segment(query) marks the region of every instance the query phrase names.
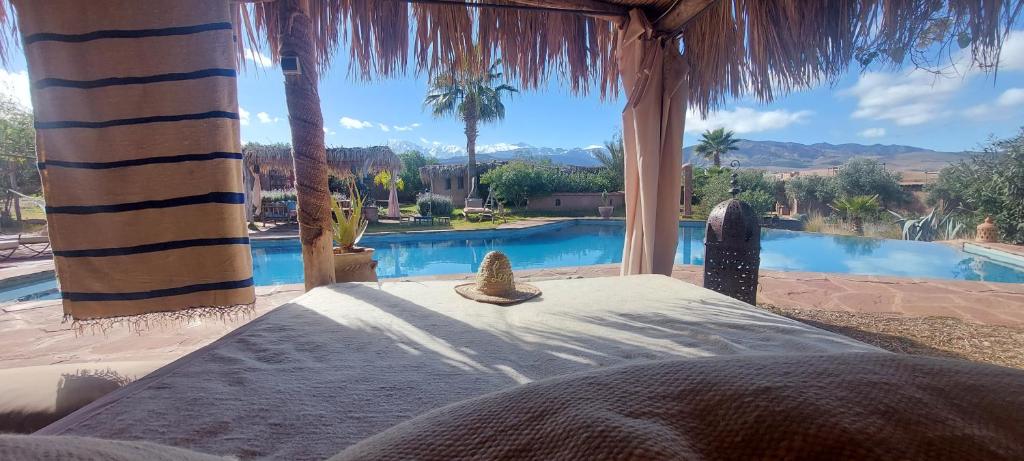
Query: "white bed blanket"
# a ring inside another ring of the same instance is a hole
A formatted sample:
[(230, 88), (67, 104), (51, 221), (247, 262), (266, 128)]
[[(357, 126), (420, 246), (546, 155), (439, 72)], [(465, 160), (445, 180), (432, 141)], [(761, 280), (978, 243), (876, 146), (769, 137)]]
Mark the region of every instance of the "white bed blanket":
[(388, 282), (381, 284), (341, 284), (314, 290), (270, 312), (225, 337), (101, 399), (39, 432), (154, 442), (240, 458), (323, 459), (367, 437), (431, 409), (532, 380), (618, 364), (653, 359), (740, 354), (792, 354), (880, 350), (862, 343), (781, 317), (667, 276), (639, 276), (534, 282), (544, 292), (540, 298), (508, 307), (472, 302), (453, 292), (454, 282)]

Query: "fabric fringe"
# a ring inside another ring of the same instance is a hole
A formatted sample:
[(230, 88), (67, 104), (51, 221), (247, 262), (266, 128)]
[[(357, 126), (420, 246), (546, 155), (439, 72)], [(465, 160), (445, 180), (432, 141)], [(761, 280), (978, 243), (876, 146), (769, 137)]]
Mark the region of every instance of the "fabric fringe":
[(111, 329), (121, 326), (126, 326), (130, 332), (141, 334), (152, 329), (174, 327), (178, 328), (190, 325), (198, 321), (216, 319), (224, 323), (232, 323), (242, 319), (251, 319), (255, 313), (255, 299), (252, 303), (223, 306), (195, 306), (187, 309), (174, 311), (154, 312), (139, 315), (92, 319), (73, 319), (70, 314), (65, 314), (62, 323), (71, 322), (71, 329), (76, 331), (76, 336), (85, 334), (87, 330), (91, 334), (99, 333), (105, 335)]

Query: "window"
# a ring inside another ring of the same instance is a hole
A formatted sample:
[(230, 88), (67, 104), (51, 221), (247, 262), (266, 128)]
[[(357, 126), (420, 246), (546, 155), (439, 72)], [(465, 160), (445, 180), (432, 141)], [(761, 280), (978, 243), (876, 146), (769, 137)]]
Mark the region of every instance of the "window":
[(465, 186), (464, 176), (459, 176), (457, 179), (457, 187), (459, 190), (463, 190)]
[(445, 179), (445, 189), (447, 190), (451, 190), (452, 188), (452, 182), (450, 177), (446, 178)]
[(556, 198), (554, 202), (554, 206), (559, 207), (557, 206), (561, 206), (561, 199)]

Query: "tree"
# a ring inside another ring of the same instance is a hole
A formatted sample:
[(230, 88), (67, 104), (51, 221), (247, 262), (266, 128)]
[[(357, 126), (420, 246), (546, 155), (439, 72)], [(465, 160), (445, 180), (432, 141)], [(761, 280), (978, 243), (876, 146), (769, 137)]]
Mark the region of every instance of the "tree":
[(883, 206), (887, 207), (906, 203), (907, 195), (901, 188), (899, 184), (900, 177), (898, 173), (887, 171), (883, 165), (876, 160), (864, 158), (854, 158), (841, 167), (836, 175), (838, 192), (841, 197), (866, 196), (876, 195)]
[[(6, 94), (0, 96), (0, 169), (0, 186), (4, 196), (7, 196), (7, 189), (12, 189), (25, 194), (38, 194), (41, 190), (39, 173), (36, 167), (35, 142), (35, 133), (32, 113)], [(14, 195), (13, 204), (15, 217), (19, 222), (21, 218), (20, 199)], [(4, 219), (11, 219), (10, 210), (5, 208)]]
[(616, 134), (612, 139), (604, 143), (605, 150), (595, 150), (593, 153), (594, 157), (600, 162), (607, 173), (614, 181), (611, 190), (622, 190), (624, 186), (624, 164), (625, 156), (623, 142), (620, 134)]
[(959, 207), (970, 212), (972, 219), (970, 224), (977, 224), (987, 216), (993, 217), (1003, 240), (1015, 243), (1024, 243), (1024, 127), (1016, 136), (1002, 140), (993, 140), (984, 149), (982, 153), (974, 155), (968, 159), (942, 169), (935, 183), (927, 187), (929, 204), (942, 202), (951, 207)]
[[(434, 117), (439, 118), (455, 116), (464, 122), (467, 141), (466, 149), (468, 158), (467, 172), (471, 182), (476, 178), (476, 143), (479, 123), (489, 123), (502, 120), (505, 116), (505, 107), (501, 99), (503, 93), (511, 94), (519, 91), (515, 88), (506, 84), (494, 84), (503, 78), (499, 70), (500, 60), (487, 67), (478, 59), (460, 69), (451, 69), (433, 78), (423, 104), (430, 107)], [(473, 198), (477, 193), (476, 188), (472, 188)]]
[(726, 132), (724, 128), (719, 128), (714, 130), (707, 130), (703, 133), (700, 141), (693, 151), (703, 157), (712, 161), (715, 167), (721, 167), (721, 157), (732, 151), (738, 150), (735, 144), (741, 140), (733, 138), (735, 132), (731, 131)]
[(797, 201), (802, 209), (806, 204), (815, 202), (822, 205), (830, 204), (837, 198), (839, 193), (837, 181), (835, 177), (816, 175), (801, 175), (785, 181), (785, 192), (788, 198)]
[[(732, 197), (731, 192), (731, 169), (713, 168), (695, 172), (694, 190), (697, 203), (695, 214), (701, 216), (706, 216), (714, 206)], [(760, 215), (773, 210), (775, 206), (775, 191), (778, 186), (777, 182), (761, 170), (737, 170), (737, 186), (740, 190), (737, 198), (746, 202), (752, 207), (756, 214)]]
[(866, 195), (844, 197), (834, 202), (833, 207), (851, 221), (853, 227), (853, 231), (858, 235), (864, 235), (863, 222), (864, 218), (869, 217), (877, 213), (879, 209), (878, 195), (867, 196)]
[(522, 161), (513, 161), (488, 171), (481, 178), (481, 182), (489, 185), (491, 192), (502, 202), (511, 203), (518, 207), (523, 207), (530, 196), (540, 196), (550, 194), (554, 185), (551, 174), (552, 168)]
[(400, 179), (404, 182), (406, 186), (405, 190), (400, 193), (400, 198), (409, 201), (415, 200), (416, 194), (423, 191), (426, 187), (423, 183), (420, 176), (419, 171), (422, 167), (438, 163), (437, 159), (433, 157), (428, 157), (417, 151), (410, 151), (399, 154), (402, 164), (402, 170), (400, 174)]

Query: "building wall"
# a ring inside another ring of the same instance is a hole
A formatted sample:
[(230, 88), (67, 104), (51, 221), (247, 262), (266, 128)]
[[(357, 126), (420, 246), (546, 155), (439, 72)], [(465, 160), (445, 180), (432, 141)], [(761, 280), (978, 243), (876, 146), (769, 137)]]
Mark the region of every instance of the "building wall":
[(460, 208), (464, 206), (465, 200), (469, 192), (469, 182), (464, 172), (461, 183), (458, 176), (452, 176), (448, 178), (437, 177), (433, 178), (429, 186), (432, 194), (446, 196), (450, 198), (456, 208)]
[[(602, 193), (555, 193), (549, 196), (539, 197), (532, 197), (528, 200), (527, 209), (533, 211), (592, 211), (597, 214), (597, 207), (602, 205), (601, 201), (602, 197)], [(624, 206), (624, 192), (608, 193), (608, 200), (609, 204), (617, 208)]]

